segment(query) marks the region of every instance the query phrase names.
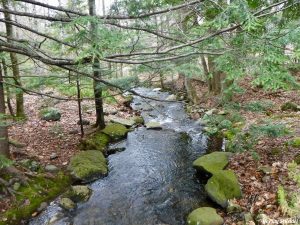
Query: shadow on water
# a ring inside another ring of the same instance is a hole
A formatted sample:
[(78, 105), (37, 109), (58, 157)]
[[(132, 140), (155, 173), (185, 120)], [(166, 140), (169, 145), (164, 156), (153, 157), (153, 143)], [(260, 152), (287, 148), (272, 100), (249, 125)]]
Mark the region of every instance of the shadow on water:
[[(68, 214), (61, 209), (54, 201), (43, 214), (31, 221), (30, 225), (51, 224), (98, 225), (148, 225), (161, 224), (178, 225), (185, 224), (185, 219), (188, 213), (199, 206), (207, 204), (203, 186), (195, 176), (195, 171), (192, 167), (192, 162), (202, 153), (205, 146), (205, 139), (201, 134), (201, 127), (188, 118), (181, 103), (174, 102), (170, 103), (142, 99), (138, 97), (134, 99), (133, 107), (141, 112), (146, 122), (151, 121), (158, 121), (163, 125), (163, 130), (151, 130), (141, 127), (128, 134), (125, 147), (125, 151), (119, 152), (108, 157), (110, 171), (108, 176), (89, 185), (93, 190), (93, 194), (88, 202), (79, 205), (76, 210)], [(169, 95), (167, 93), (155, 92), (148, 89), (138, 88), (137, 92), (153, 97), (164, 99)], [(50, 220), (54, 221), (53, 216), (57, 221), (49, 224)]]

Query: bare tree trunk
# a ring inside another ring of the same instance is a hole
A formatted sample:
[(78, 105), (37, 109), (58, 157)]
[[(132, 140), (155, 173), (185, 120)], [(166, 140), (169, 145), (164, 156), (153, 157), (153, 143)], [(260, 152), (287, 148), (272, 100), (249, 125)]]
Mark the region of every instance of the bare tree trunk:
[(208, 56), (208, 61), (209, 71), (212, 77), (210, 77), (208, 78), (209, 86), (209, 91), (215, 95), (217, 95), (221, 93), (222, 89), (222, 72), (217, 70), (214, 62), (214, 58), (210, 56), (209, 58)]
[[(17, 89), (16, 98), (16, 116), (21, 118), (25, 118), (24, 105), (23, 90), (21, 89)], [(20, 73), (19, 68), (17, 55), (14, 53), (10, 53), (11, 62), (12, 66), (13, 75), (14, 77), (15, 85), (20, 86), (21, 86)], [(11, 43), (11, 38), (13, 38), (13, 28), (11, 24), (9, 23), (5, 23), (6, 27), (7, 38), (7, 42)], [(2, 4), (4, 9), (9, 10), (8, 1), (6, 0), (2, 0)], [(10, 21), (11, 21), (11, 15), (8, 13), (4, 13), (5, 20)]]
[(8, 136), (8, 132), (7, 127), (5, 121), (5, 119), (1, 119), (5, 114), (5, 98), (3, 81), (3, 77), (1, 65), (0, 63), (0, 153), (8, 158), (9, 158), (9, 149)]
[[(102, 92), (101, 83), (96, 79), (101, 79), (101, 74), (100, 69), (101, 71), (100, 62), (97, 56), (94, 59), (93, 65), (93, 69), (94, 83), (93, 85), (94, 87), (95, 106), (96, 110), (96, 126), (102, 129), (105, 127), (104, 114), (103, 109), (103, 105)], [(95, 0), (90, 0), (88, 1), (89, 5), (89, 12), (90, 16), (95, 16), (96, 14), (96, 7)], [(95, 36), (97, 27), (97, 25), (95, 22), (91, 22), (91, 28), (92, 40), (95, 41), (97, 37)]]
[(80, 84), (79, 75), (77, 75), (76, 83), (77, 89), (77, 96), (78, 110), (79, 120), (81, 131), (81, 137), (85, 136), (84, 135), (83, 123), (82, 116), (81, 101), (81, 97)]
[[(7, 106), (9, 110), (11, 116), (14, 116), (14, 113), (13, 108), (11, 102), (11, 97), (9, 85), (5, 85), (6, 95), (6, 100)], [(4, 58), (2, 58), (3, 72), (4, 78), (7, 77), (8, 77), (7, 67), (6, 62)]]

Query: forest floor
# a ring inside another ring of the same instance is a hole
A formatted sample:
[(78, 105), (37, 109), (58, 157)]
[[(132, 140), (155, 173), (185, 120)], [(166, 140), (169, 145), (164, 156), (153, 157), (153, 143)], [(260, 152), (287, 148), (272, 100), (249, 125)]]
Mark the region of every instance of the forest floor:
[[(282, 110), (281, 106), (290, 101), (300, 106), (300, 90), (286, 91), (281, 90), (273, 92), (265, 91), (260, 88), (254, 88), (250, 86), (252, 79), (247, 79), (242, 82), (241, 87), (246, 91), (242, 94), (233, 97), (233, 102), (242, 106), (237, 113), (245, 119), (244, 124), (243, 132), (247, 132), (252, 125), (262, 124), (266, 120), (270, 125), (280, 124), (284, 125), (288, 133), (274, 137), (260, 137), (250, 151), (242, 151), (235, 154), (231, 159), (228, 168), (234, 171), (237, 175), (242, 188), (243, 198), (234, 201), (241, 206), (243, 213), (238, 213), (228, 214), (220, 209), (219, 213), (225, 218), (225, 224), (244, 224), (244, 217), (245, 213), (251, 213), (254, 220), (257, 215), (264, 214), (265, 218), (273, 219), (272, 224), (276, 223), (281, 219), (292, 218), (291, 214), (292, 205), (284, 207), (278, 203), (278, 187), (281, 186), (286, 190), (286, 199), (293, 198), (291, 194), (298, 194), (298, 201), (300, 201), (300, 182), (296, 180), (292, 177), (289, 165), (295, 158), (300, 156), (300, 144), (294, 146), (290, 144), (293, 140), (300, 138), (300, 111)], [(200, 104), (200, 108), (210, 110), (214, 107), (220, 111), (225, 111), (229, 109), (226, 105), (218, 106), (218, 99), (212, 97)], [(266, 109), (254, 108), (258, 105), (262, 105), (267, 102), (272, 104)], [(203, 117), (203, 113), (199, 113), (196, 111), (190, 115), (196, 119)], [(204, 97), (205, 87), (198, 85), (198, 93)], [(300, 213), (300, 202), (295, 202), (294, 206)], [(296, 174), (300, 174), (299, 165)], [(267, 167), (267, 171), (262, 169)], [(300, 217), (297, 222), (300, 223)], [(295, 214), (294, 218), (299, 215)], [(248, 224), (256, 224), (251, 222)]]
[[(78, 147), (81, 137), (78, 113), (78, 106), (76, 101), (63, 101), (31, 95), (24, 95), (26, 115), (26, 120), (20, 121), (14, 121), (9, 127), (9, 133), (10, 141), (17, 143), (17, 147), (12, 145), (10, 147), (11, 154), (14, 160), (19, 161), (26, 159), (33, 160), (43, 167), (47, 165), (54, 165), (60, 169), (65, 169), (69, 163), (71, 157), (80, 151)], [(134, 112), (123, 104), (125, 100), (122, 96), (116, 96), (117, 102), (111, 103), (104, 103), (105, 113), (105, 118), (106, 122), (110, 122), (110, 117), (128, 118)], [(84, 127), (85, 133), (94, 132), (93, 124), (95, 124), (94, 102), (86, 100), (82, 102), (82, 115), (84, 120), (89, 121), (90, 125)], [(48, 107), (52, 107), (58, 109), (62, 115), (60, 121), (49, 121), (42, 120), (40, 114), (41, 110)], [(8, 210), (14, 201), (12, 197), (3, 198), (0, 194), (0, 214)]]

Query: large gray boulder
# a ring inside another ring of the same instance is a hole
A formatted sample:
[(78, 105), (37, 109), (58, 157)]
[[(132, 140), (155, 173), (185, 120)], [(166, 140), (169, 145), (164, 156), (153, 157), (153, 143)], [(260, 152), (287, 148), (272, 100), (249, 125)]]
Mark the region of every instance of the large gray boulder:
[(216, 209), (208, 207), (202, 207), (193, 211), (188, 215), (187, 220), (187, 224), (190, 225), (222, 225), (224, 221), (222, 217), (217, 214)]

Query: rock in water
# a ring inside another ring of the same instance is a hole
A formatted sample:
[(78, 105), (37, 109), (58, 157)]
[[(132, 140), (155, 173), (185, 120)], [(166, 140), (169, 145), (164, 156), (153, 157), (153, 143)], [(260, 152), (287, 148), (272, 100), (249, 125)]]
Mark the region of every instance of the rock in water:
[(43, 120), (50, 121), (59, 121), (61, 118), (61, 114), (59, 110), (55, 108), (46, 108), (41, 111), (41, 117)]
[(169, 95), (166, 99), (168, 101), (175, 101), (176, 99), (176, 95), (172, 94), (173, 95)]
[(162, 127), (160, 123), (158, 122), (150, 122), (146, 123), (146, 128), (149, 129), (158, 129), (156, 130), (162, 129)]
[(80, 152), (71, 158), (70, 163), (68, 167), (68, 169), (74, 178), (83, 182), (90, 182), (106, 175), (108, 171), (107, 164), (107, 162), (102, 152), (101, 151), (93, 150), (90, 150), (86, 151)]
[(76, 206), (76, 205), (71, 199), (67, 198), (62, 198), (59, 203), (59, 204), (63, 209), (70, 210), (74, 209)]
[(84, 185), (75, 185), (77, 186), (72, 186), (70, 190), (65, 195), (73, 201), (77, 203), (77, 202), (86, 201), (88, 200), (91, 194), (91, 189)]
[(200, 157), (196, 160), (193, 163), (193, 167), (200, 171), (201, 172), (212, 174), (217, 171), (224, 169), (228, 164), (229, 162), (229, 158), (232, 154), (233, 153), (225, 152), (214, 152)]
[(240, 198), (242, 195), (241, 189), (237, 178), (233, 171), (227, 170), (219, 170), (221, 171), (214, 172), (212, 177), (210, 178), (205, 186), (205, 189), (211, 199), (218, 204), (225, 208), (228, 206), (228, 200), (236, 198)]
[(222, 225), (224, 221), (222, 217), (217, 214), (216, 209), (208, 207), (201, 207), (203, 208), (199, 208), (193, 211), (188, 215), (187, 222), (188, 225)]

